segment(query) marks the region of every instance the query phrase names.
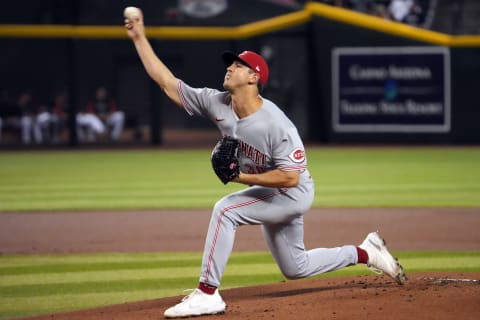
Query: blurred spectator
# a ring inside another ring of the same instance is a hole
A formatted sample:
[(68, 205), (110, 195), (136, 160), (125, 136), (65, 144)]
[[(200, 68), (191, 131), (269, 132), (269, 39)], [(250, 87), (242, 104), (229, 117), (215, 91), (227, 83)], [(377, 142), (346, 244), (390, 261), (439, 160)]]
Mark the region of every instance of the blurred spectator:
[(374, 15), (380, 18), (386, 19), (389, 20), (390, 18), (390, 17), (387, 6), (383, 4), (377, 4), (375, 8), (375, 10)]
[(43, 143), (43, 136), (42, 129), (46, 126), (48, 126), (49, 118), (49, 114), (47, 110), (43, 107), (37, 107), (34, 103), (31, 92), (29, 91), (23, 91), (19, 96), (17, 100), (17, 107), (21, 116), (20, 121), (21, 131), (21, 135), (23, 144), (30, 144), (32, 140), (32, 134), (34, 139), (37, 144)]
[(360, 12), (369, 14), (375, 11), (375, 8), (376, 4), (375, 0), (326, 0), (328, 1), (323, 1), (324, 3), (333, 5), (353, 10)]
[(372, 15), (386, 19), (390, 19), (412, 25), (418, 26), (422, 24), (424, 19), (424, 13), (425, 9), (421, 6), (418, 0), (323, 0), (324, 3), (341, 7)]
[(67, 120), (67, 116), (68, 105), (67, 107), (68, 99), (68, 95), (64, 91), (60, 91), (55, 94), (52, 102), (51, 113), (51, 120), (50, 122), (51, 126), (52, 142), (57, 143), (61, 141), (61, 134), (66, 127)]
[(108, 131), (110, 131), (110, 138), (114, 141), (118, 141), (123, 129), (125, 119), (125, 115), (123, 111), (118, 110), (115, 100), (110, 97), (108, 90), (104, 87), (99, 87), (96, 91), (94, 99), (87, 104), (86, 109), (77, 114), (77, 134), (80, 142), (89, 141), (95, 141), (97, 135), (102, 135)]
[(49, 108), (45, 105), (40, 105), (34, 120), (34, 129), (39, 131), (38, 137), (34, 138), (37, 143), (47, 143), (50, 139), (50, 134), (51, 114)]
[(348, 4), (351, 9), (356, 11), (368, 14), (371, 14), (375, 12), (376, 4), (374, 0), (348, 0), (349, 4)]
[(420, 21), (422, 12), (422, 8), (418, 3), (413, 0), (392, 0), (388, 8), (389, 12), (391, 16), (395, 21), (407, 23), (413, 25), (418, 25)]
[(404, 20), (410, 12), (414, 4), (414, 0), (392, 0), (389, 6), (389, 11), (394, 20), (395, 20), (399, 22), (404, 22)]

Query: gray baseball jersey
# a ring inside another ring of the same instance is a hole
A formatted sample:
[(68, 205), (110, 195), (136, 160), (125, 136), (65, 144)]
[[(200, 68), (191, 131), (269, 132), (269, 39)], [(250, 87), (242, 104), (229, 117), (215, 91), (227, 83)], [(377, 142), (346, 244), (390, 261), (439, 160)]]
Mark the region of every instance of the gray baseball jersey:
[(258, 111), (240, 120), (233, 109), (230, 93), (209, 88), (193, 88), (179, 80), (178, 91), (185, 110), (191, 115), (198, 115), (208, 118), (216, 125), (223, 135), (228, 135), (236, 138), (240, 141), (239, 154), (240, 171), (247, 173), (260, 173), (275, 169), (286, 171), (295, 170), (301, 172), (298, 187), (288, 188), (271, 188), (259, 186), (253, 186), (226, 196), (215, 204), (210, 222), (205, 244), (200, 281), (218, 287), (233, 246), (236, 227), (243, 225), (262, 225), (262, 232), (267, 244), (282, 272), (286, 277), (292, 279), (306, 277), (334, 270), (357, 263), (357, 255), (355, 246), (347, 246), (335, 248), (320, 248), (306, 251), (304, 247), (303, 235), (303, 216), (311, 207), (314, 196), (314, 184), (307, 167), (307, 159), (302, 141), (295, 126), (281, 110), (272, 102), (262, 97), (263, 103)]

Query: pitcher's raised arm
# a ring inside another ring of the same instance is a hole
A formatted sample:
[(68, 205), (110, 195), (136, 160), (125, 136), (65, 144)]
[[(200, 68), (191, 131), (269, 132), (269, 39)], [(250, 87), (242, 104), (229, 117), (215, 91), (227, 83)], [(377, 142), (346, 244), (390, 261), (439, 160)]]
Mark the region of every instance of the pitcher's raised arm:
[(168, 97), (179, 106), (183, 108), (177, 88), (179, 80), (175, 77), (168, 67), (161, 61), (154, 51), (146, 36), (144, 26), (143, 13), (139, 8), (135, 15), (125, 15), (125, 26), (128, 35), (132, 40), (135, 46), (137, 52), (148, 74), (161, 88)]

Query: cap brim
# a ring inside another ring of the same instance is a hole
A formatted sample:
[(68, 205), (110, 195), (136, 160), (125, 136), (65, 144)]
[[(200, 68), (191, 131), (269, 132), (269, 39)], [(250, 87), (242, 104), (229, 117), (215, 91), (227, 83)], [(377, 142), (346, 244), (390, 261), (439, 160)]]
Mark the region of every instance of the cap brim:
[(251, 68), (251, 66), (243, 60), (237, 55), (230, 51), (226, 51), (222, 53), (222, 59), (226, 67), (228, 67), (235, 61), (239, 61), (243, 64)]

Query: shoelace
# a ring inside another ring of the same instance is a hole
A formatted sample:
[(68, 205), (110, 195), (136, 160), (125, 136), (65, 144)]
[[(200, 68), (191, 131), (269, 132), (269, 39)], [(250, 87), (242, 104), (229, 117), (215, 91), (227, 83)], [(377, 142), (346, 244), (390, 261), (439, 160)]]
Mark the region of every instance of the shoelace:
[(193, 296), (197, 291), (197, 289), (186, 289), (182, 291), (185, 295), (187, 292), (191, 292), (189, 293), (185, 296), (182, 298), (182, 302), (185, 301)]
[(385, 273), (381, 270), (372, 266), (368, 266), (367, 264), (367, 267), (373, 272), (377, 274), (382, 274)]

